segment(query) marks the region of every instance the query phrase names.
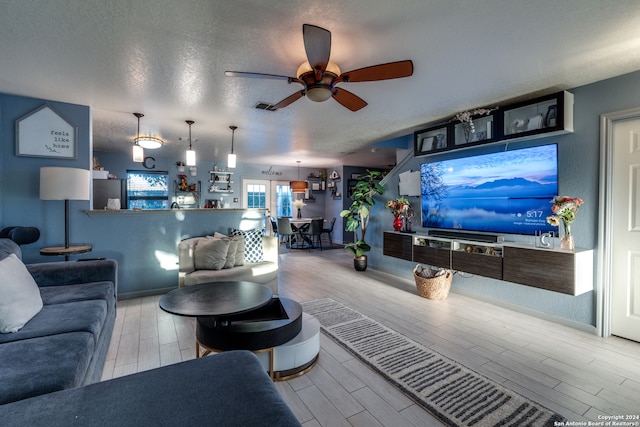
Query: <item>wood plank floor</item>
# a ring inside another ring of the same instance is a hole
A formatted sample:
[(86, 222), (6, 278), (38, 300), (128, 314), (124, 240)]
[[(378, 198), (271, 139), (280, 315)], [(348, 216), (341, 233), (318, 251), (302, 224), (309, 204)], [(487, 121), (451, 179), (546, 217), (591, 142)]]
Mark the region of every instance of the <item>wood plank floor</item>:
[[(280, 257), (280, 294), (298, 301), (330, 297), (445, 355), (554, 410), (573, 421), (598, 421), (601, 415), (640, 415), (640, 344), (615, 337), (603, 338), (453, 293), (444, 301), (432, 301), (419, 297), (412, 282), (370, 269), (363, 273), (354, 271), (351, 257), (341, 250), (309, 251), (284, 249)], [(322, 334), (320, 360), (307, 375), (275, 384), (300, 421), (305, 426), (437, 426), (441, 423), (340, 347)], [(195, 358), (194, 319), (169, 315), (158, 308), (159, 296), (119, 301), (116, 324), (102, 379), (121, 376)]]

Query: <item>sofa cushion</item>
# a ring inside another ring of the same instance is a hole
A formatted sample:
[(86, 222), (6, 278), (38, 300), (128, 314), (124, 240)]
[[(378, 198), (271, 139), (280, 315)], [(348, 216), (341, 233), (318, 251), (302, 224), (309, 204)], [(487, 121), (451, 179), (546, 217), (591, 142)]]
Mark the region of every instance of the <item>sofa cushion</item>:
[(196, 270), (219, 270), (223, 268), (226, 262), (230, 242), (229, 240), (215, 239), (201, 239), (196, 245), (194, 253), (194, 262)]
[(263, 261), (262, 230), (258, 229), (249, 230), (245, 231), (237, 229), (232, 229), (230, 234), (235, 235), (243, 236), (245, 244), (245, 254), (244, 258), (246, 262), (252, 263), (261, 262)]
[(94, 343), (91, 334), (84, 332), (73, 332), (45, 337), (41, 337), (7, 343), (0, 345), (0, 405), (38, 395), (52, 392), (81, 385), (93, 354)]
[[(230, 268), (234, 266), (240, 266), (244, 265), (245, 249), (244, 237), (239, 235), (235, 236), (228, 236), (221, 233), (216, 232), (212, 238), (217, 239), (229, 240), (231, 241), (226, 264), (224, 268)], [(231, 260), (233, 260), (233, 264), (229, 264)]]
[(50, 305), (70, 302), (92, 300), (107, 300), (105, 301), (115, 300), (115, 285), (111, 282), (94, 282), (78, 285), (66, 285), (46, 287), (39, 288), (42, 299), (44, 305)]
[(45, 305), (37, 315), (18, 332), (11, 334), (0, 334), (0, 343), (3, 343), (76, 331), (87, 332), (94, 336), (94, 345), (100, 336), (107, 314), (107, 303), (103, 300), (88, 300), (61, 304)]
[(16, 255), (13, 253), (0, 261), (0, 333), (14, 333), (18, 331), (38, 313), (43, 308), (43, 303), (37, 285), (25, 266)]

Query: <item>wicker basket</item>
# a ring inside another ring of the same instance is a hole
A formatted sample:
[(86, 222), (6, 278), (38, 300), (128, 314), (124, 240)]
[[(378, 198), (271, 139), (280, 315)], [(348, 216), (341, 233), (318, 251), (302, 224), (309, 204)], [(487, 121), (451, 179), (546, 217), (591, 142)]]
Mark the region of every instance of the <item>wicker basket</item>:
[(452, 281), (453, 273), (447, 269), (445, 274), (438, 275), (434, 277), (430, 275), (428, 270), (418, 264), (413, 270), (418, 293), (422, 297), (434, 300), (444, 300), (448, 295)]

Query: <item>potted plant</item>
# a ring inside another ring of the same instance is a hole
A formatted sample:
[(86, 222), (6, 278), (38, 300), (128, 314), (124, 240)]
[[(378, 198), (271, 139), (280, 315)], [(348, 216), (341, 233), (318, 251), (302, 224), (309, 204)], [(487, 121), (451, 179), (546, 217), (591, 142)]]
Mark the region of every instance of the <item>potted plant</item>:
[(367, 253), (372, 248), (365, 242), (365, 237), (370, 218), (370, 211), (376, 202), (373, 197), (377, 194), (380, 195), (384, 192), (384, 188), (379, 182), (382, 177), (382, 173), (377, 171), (368, 171), (359, 177), (355, 185), (352, 190), (352, 203), (349, 209), (341, 211), (340, 216), (346, 220), (345, 226), (345, 230), (354, 233), (354, 242), (345, 245), (345, 250), (354, 254), (354, 268), (358, 271), (362, 271), (366, 270), (367, 264)]

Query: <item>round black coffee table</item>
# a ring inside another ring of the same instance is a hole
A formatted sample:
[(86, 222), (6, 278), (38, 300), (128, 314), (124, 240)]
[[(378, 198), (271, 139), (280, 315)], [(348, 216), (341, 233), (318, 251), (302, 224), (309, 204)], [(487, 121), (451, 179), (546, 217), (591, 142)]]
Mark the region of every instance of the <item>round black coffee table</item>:
[(225, 281), (227, 282), (206, 283), (179, 288), (171, 291), (163, 296), (159, 301), (160, 308), (169, 313), (183, 316), (198, 317), (205, 317), (215, 324), (224, 324), (229, 316), (245, 313), (261, 307), (269, 303), (272, 298), (272, 290), (266, 286), (251, 282), (241, 281)]

